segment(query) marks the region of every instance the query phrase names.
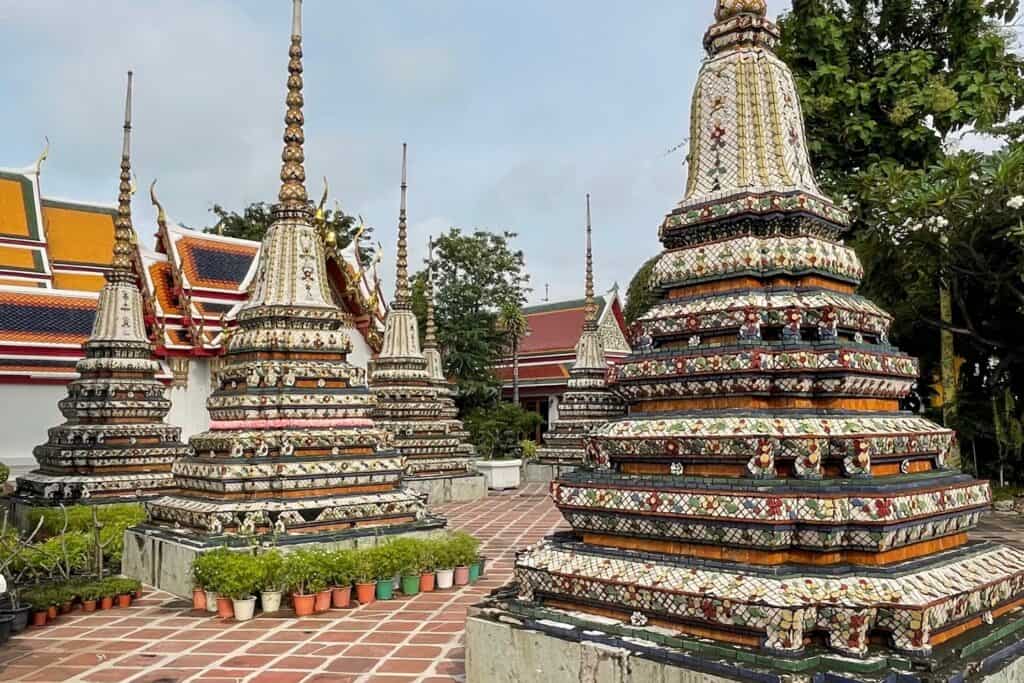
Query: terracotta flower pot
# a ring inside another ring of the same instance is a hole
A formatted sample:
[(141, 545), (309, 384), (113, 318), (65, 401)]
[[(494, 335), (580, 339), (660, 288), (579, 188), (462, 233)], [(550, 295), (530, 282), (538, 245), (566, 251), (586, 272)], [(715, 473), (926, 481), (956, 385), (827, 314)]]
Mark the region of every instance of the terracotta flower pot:
[(292, 599), (294, 609), (296, 616), (300, 617), (312, 615), (314, 611), (316, 595), (312, 594), (305, 595), (303, 594), (293, 594)]
[(128, 594), (117, 595), (118, 607), (125, 608), (130, 607), (132, 600), (131, 596)]
[(375, 598), (375, 594), (376, 586), (375, 582), (370, 582), (366, 583), (356, 583), (356, 598), (359, 603), (363, 605), (369, 604), (373, 602)]
[(58, 615), (58, 608), (55, 606), (50, 606), (47, 611), (47, 620), (51, 621), (55, 620)]
[(346, 608), (350, 606), (352, 589), (351, 585), (332, 588), (332, 606), (335, 608)]
[(97, 601), (94, 599), (90, 599), (86, 600), (83, 600), (83, 611), (87, 613), (95, 612), (97, 608)]
[(33, 613), (31, 622), (33, 627), (42, 627), (46, 625), (48, 620), (48, 615), (46, 610), (41, 610)]
[(102, 596), (100, 602), (100, 609), (104, 610), (111, 609), (113, 605), (113, 596)]
[(315, 597), (314, 610), (315, 613), (322, 613), (327, 611), (331, 608), (332, 595), (332, 591), (329, 589), (317, 592)]
[(433, 592), (435, 589), (435, 574), (432, 572), (420, 574), (420, 592)]
[(469, 582), (469, 566), (457, 566), (454, 571), (454, 585), (459, 586), (466, 586)]
[(227, 619), (231, 619), (234, 615), (232, 598), (227, 597), (217, 596), (217, 613), (220, 618)]
[(206, 610), (207, 605), (206, 600), (206, 594), (204, 590), (200, 588), (194, 588), (192, 598), (193, 609), (199, 611)]

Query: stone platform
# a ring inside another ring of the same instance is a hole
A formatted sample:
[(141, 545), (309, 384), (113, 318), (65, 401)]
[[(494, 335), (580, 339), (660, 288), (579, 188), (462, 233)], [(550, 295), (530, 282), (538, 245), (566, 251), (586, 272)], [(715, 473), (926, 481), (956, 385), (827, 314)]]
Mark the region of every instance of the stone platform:
[(416, 492), (427, 495), (426, 500), (428, 505), (435, 505), (449, 503), (470, 502), (487, 496), (487, 489), (485, 477), (479, 473), (467, 473), (462, 475), (452, 476), (414, 478), (403, 478), (403, 486)]
[(553, 683), (589, 683), (593, 681), (615, 681), (619, 683), (685, 683), (739, 681), (766, 683), (806, 682), (823, 683), (927, 683), (973, 681), (992, 683), (1017, 683), (1024, 679), (1024, 609), (985, 627), (951, 642), (928, 663), (877, 650), (862, 658), (849, 658), (818, 650), (797, 658), (768, 655), (749, 649), (722, 645), (703, 639), (686, 639), (670, 630), (653, 627), (635, 627), (620, 621), (586, 614), (520, 605), (514, 599), (514, 591), (505, 588), (494, 592), (486, 601), (470, 609), (466, 627), (466, 672), (469, 683), (514, 683), (531, 680)]
[(523, 466), (523, 481), (529, 483), (548, 483), (562, 475), (569, 473), (575, 470), (577, 466), (555, 463), (548, 463), (534, 460), (525, 462)]
[[(126, 530), (122, 566), (123, 574), (141, 581), (145, 584), (178, 596), (190, 597), (193, 589), (190, 570), (193, 560), (199, 555), (224, 545), (237, 546), (241, 551), (250, 547), (249, 539), (233, 536), (214, 536), (200, 537), (149, 524), (144, 524)], [(405, 524), (359, 527), (336, 532), (301, 535), (282, 536), (276, 542), (277, 547), (285, 551), (314, 546), (323, 549), (370, 547), (399, 536), (425, 537), (441, 532), (447, 523), (443, 518), (434, 517)]]

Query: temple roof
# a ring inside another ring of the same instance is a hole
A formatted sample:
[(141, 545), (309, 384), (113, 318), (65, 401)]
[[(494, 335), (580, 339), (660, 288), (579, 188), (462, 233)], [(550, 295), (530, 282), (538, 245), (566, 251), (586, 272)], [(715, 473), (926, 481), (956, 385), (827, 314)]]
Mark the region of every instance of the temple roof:
[[(527, 320), (529, 332), (521, 341), (520, 354), (528, 354), (558, 352), (574, 352), (580, 337), (586, 314), (586, 299), (566, 300), (523, 308), (523, 312)], [(617, 351), (628, 352), (627, 331), (621, 311), (621, 304), (616, 291), (611, 296), (595, 297), (598, 313), (598, 324), (602, 324), (611, 315), (618, 321), (623, 335), (623, 346), (608, 348), (612, 352)]]
[(98, 298), (94, 292), (74, 292), (26, 287), (0, 286), (0, 381), (38, 380), (45, 381), (67, 381), (76, 377), (75, 364), (82, 355), (81, 345), (89, 338), (95, 316)]

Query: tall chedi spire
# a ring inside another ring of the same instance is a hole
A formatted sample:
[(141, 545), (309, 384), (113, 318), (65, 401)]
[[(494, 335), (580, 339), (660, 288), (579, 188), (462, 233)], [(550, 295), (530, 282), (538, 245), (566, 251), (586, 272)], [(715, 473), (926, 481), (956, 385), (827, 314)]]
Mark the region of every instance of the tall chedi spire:
[(85, 344), (85, 357), (75, 366), (80, 376), (68, 386), (68, 396), (58, 404), (67, 422), (50, 430), (48, 442), (33, 449), (40, 468), (17, 481), (17, 496), (35, 504), (69, 503), (86, 499), (97, 503), (144, 499), (173, 488), (171, 463), (185, 454), (185, 446), (180, 441), (180, 429), (163, 423), (170, 408), (163, 385), (155, 376), (160, 367), (152, 357), (143, 319), (142, 300), (134, 267), (137, 259), (136, 236), (132, 224), (131, 203), (133, 191), (131, 164), (132, 71), (128, 72), (117, 210), (114, 226), (112, 267), (101, 290), (91, 336)]
[(576, 350), (576, 359), (571, 369), (566, 391), (558, 402), (558, 418), (543, 438), (544, 445), (538, 449), (537, 460), (542, 467), (551, 469), (540, 474), (531, 472), (530, 479), (546, 479), (584, 464), (586, 439), (591, 430), (624, 413), (624, 407), (620, 399), (608, 389), (606, 379), (609, 369), (605, 352), (605, 345), (600, 333), (598, 317), (598, 306), (594, 291), (591, 212), (589, 193), (586, 198), (585, 251), (585, 316), (581, 334)]
[[(588, 444), (588, 469), (561, 476), (552, 486), (552, 499), (574, 529), (575, 538), (554, 537), (517, 556), (515, 576), (521, 597), (501, 605), (516, 613), (528, 602), (530, 623), (559, 621), (571, 610), (574, 629), (590, 628), (579, 612), (602, 617), (594, 629), (609, 633), (608, 617), (620, 618), (631, 641), (659, 641), (670, 631), (684, 667), (714, 639), (713, 660), (739, 662), (738, 674), (773, 665), (785, 653), (793, 671), (815, 672), (844, 667), (848, 657), (868, 657), (857, 676), (882, 678), (897, 670), (960, 671), (967, 665), (957, 639), (978, 651), (1003, 647), (999, 636), (1024, 627), (1017, 605), (1024, 604), (1024, 551), (968, 539), (967, 533), (991, 504), (990, 486), (948, 466), (956, 435), (929, 420), (899, 407), (918, 379), (918, 364), (889, 343), (890, 315), (855, 292), (863, 273), (856, 253), (841, 242), (848, 218), (819, 188), (811, 168), (797, 89), (791, 71), (773, 52), (779, 33), (760, 0), (720, 0), (704, 42), (707, 53), (694, 89), (686, 196), (661, 224), (662, 253), (652, 271), (656, 303), (637, 320), (639, 345), (612, 373), (612, 389), (629, 403), (629, 414), (593, 429)], [(754, 649), (742, 657), (723, 648)]]
[(432, 238), (428, 238), (428, 251), (427, 268), (425, 284), (426, 314), (423, 353), (427, 363), (428, 374), (433, 381), (446, 383), (443, 367), (443, 360), (438, 346), (435, 316), (434, 285), (434, 263), (433, 256), (434, 244)]
[(294, 0), (289, 57), (281, 189), (273, 213), (274, 220), (263, 240), (250, 300), (240, 308), (237, 331), (229, 337), (216, 389), (208, 400), (210, 430), (189, 440), (194, 455), (176, 464), (174, 472), (182, 494), (162, 498), (149, 505), (150, 516), (159, 525), (176, 525), (178, 533), (199, 536), (207, 546), (224, 534), (280, 534), (341, 540), (370, 533), (362, 526), (388, 526), (388, 534), (442, 526), (444, 521), (428, 515), (419, 497), (401, 486), (404, 458), (390, 447), (390, 436), (371, 419), (377, 401), (367, 388), (366, 372), (346, 361), (352, 345), (345, 327), (352, 323), (333, 302), (326, 279), (324, 242), (315, 224), (305, 185), (302, 80), (301, 0)]
[[(467, 435), (459, 422), (446, 384), (432, 375), (427, 356), (420, 350), (417, 318), (412, 309), (412, 296), (408, 273), (408, 195), (407, 146), (403, 143), (397, 242), (395, 296), (385, 320), (385, 331), (381, 353), (370, 364), (370, 387), (378, 399), (374, 417), (380, 425), (396, 435), (396, 446), (406, 458), (407, 485), (426, 494), (431, 502), (474, 499), (486, 493), (482, 478), (473, 471), (472, 452), (464, 443)], [(434, 343), (429, 356), (440, 372), (440, 357)], [(428, 325), (428, 333), (433, 335), (432, 320)]]

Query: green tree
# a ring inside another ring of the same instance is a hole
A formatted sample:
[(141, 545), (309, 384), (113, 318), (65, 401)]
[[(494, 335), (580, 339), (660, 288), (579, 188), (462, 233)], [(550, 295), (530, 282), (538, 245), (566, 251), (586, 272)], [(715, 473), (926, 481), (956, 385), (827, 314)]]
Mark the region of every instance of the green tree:
[(623, 313), (627, 325), (631, 325), (654, 305), (657, 300), (650, 283), (654, 267), (661, 255), (648, 260), (640, 267), (631, 280), (627, 290), (627, 301)]
[[(517, 235), (509, 232), (495, 233), (479, 230), (469, 233), (453, 228), (435, 240), (434, 265), (435, 312), (439, 344), (443, 351), (446, 374), (458, 378), (458, 402), (463, 415), (477, 407), (494, 404), (499, 396), (500, 385), (493, 368), (503, 355), (505, 334), (498, 327), (499, 312), (509, 305), (522, 306), (526, 300), (529, 280), (522, 251), (513, 249), (511, 243)], [(413, 276), (413, 308), (418, 318), (421, 332), (425, 327), (424, 269)]]
[(508, 458), (517, 458), (523, 455), (523, 435), (532, 435), (542, 422), (540, 415), (526, 410), (514, 403), (501, 403), (497, 406), (476, 408), (467, 415), (465, 425), (478, 454), (485, 459)]
[[(245, 207), (241, 213), (229, 210), (218, 204), (214, 204), (210, 211), (219, 219), (214, 226), (204, 228), (202, 232), (255, 241), (261, 241), (273, 222), (272, 206), (264, 202), (256, 202)], [(345, 214), (340, 208), (326, 209), (317, 215), (315, 221), (325, 234), (333, 232), (335, 236), (333, 247), (340, 250), (346, 248), (358, 234), (361, 246), (370, 239), (373, 229), (364, 225), (361, 220), (357, 221), (356, 217)], [(363, 249), (361, 253), (366, 266), (371, 256), (369, 250)]]
[(503, 334), (505, 347), (512, 358), (513, 370), (513, 404), (519, 405), (519, 350), (522, 338), (528, 334), (529, 326), (520, 304), (513, 302), (505, 302), (501, 308), (497, 322), (498, 329)]

